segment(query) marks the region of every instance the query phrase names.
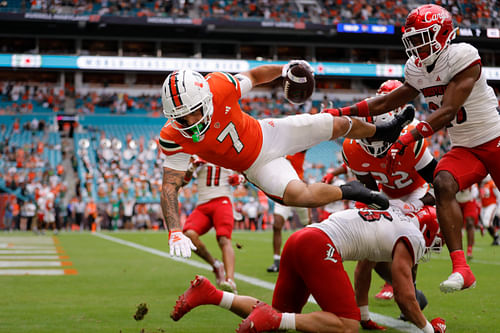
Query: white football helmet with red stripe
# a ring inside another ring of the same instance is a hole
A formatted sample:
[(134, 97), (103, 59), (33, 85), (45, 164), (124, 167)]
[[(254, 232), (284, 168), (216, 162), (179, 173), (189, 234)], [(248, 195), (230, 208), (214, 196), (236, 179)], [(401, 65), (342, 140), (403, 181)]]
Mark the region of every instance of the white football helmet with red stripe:
[[(162, 87), (162, 102), (164, 115), (171, 120), (172, 127), (180, 131), (183, 136), (190, 138), (194, 135), (198, 136), (204, 133), (209, 127), (213, 111), (212, 95), (208, 83), (200, 73), (187, 69), (173, 72), (165, 80)], [(199, 110), (202, 112), (202, 118), (194, 124), (189, 125), (183, 122), (181, 118)]]
[(423, 5), (411, 11), (406, 20), (404, 33), (402, 38), (408, 57), (415, 56), (416, 60), (426, 66), (432, 65), (443, 51), (450, 44), (451, 40), (455, 38), (457, 29), (453, 27), (452, 16), (446, 9), (437, 5), (430, 4)]

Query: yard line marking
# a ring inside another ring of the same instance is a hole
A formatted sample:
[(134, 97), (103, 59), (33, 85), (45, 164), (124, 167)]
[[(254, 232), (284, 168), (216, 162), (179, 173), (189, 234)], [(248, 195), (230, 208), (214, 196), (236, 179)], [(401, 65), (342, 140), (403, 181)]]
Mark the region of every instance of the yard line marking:
[(44, 246), (23, 245), (18, 245), (12, 244), (8, 243), (10, 244), (0, 244), (0, 249), (22, 249), (27, 250), (25, 249), (42, 250), (52, 250), (56, 248), (53, 246), (48, 246), (42, 245)]
[(52, 249), (54, 250), (0, 250), (0, 254), (56, 254), (58, 253), (56, 249)]
[[(177, 257), (172, 257), (169, 253), (135, 243), (100, 233), (93, 233), (94, 236), (143, 251), (179, 262), (185, 263), (185, 264), (210, 271), (212, 271), (212, 266), (193, 260), (185, 259)], [(412, 324), (401, 320), (392, 318), (387, 316), (371, 312), (370, 313), (371, 319), (382, 325), (387, 326), (408, 333), (418, 333), (422, 331)], [(260, 279), (248, 276), (235, 272), (235, 278), (253, 285), (259, 287), (273, 291), (275, 284), (267, 281), (260, 280)], [(308, 298), (310, 302), (316, 303), (312, 297)]]
[(0, 255), (0, 260), (58, 260), (69, 259), (69, 257), (68, 256), (48, 255), (33, 255), (35, 256), (27, 255), (25, 256), (21, 255), (17, 256), (17, 255), (12, 256), (10, 255)]
[(71, 262), (51, 261), (2, 261), (4, 260), (0, 261), (0, 268), (19, 267), (54, 267), (71, 266), (72, 264)]
[(50, 269), (46, 270), (38, 269), (4, 269), (0, 270), (0, 275), (10, 275), (8, 276), (15, 275), (52, 275), (50, 276), (57, 275), (73, 275), (77, 274), (77, 271), (73, 269)]
[(52, 239), (45, 237), (28, 237), (19, 236), (15, 237), (0, 237), (0, 243), (14, 244), (15, 243), (21, 243), (25, 245), (54, 245), (54, 243)]

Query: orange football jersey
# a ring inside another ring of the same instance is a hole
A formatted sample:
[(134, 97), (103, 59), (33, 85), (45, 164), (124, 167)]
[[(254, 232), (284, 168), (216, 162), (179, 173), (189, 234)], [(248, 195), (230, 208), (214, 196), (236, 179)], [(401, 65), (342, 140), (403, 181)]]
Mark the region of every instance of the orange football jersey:
[(306, 151), (302, 151), (292, 155), (287, 155), (286, 157), (290, 162), (297, 173), (300, 179), (304, 179), (304, 169), (303, 167), (305, 159)]
[(161, 130), (159, 142), (159, 147), (167, 156), (182, 152), (189, 154), (195, 154), (207, 161), (223, 167), (241, 172), (249, 168), (258, 156), (261, 150), (263, 139), (262, 131), (258, 121), (242, 111), (239, 104), (241, 93), (239, 81), (230, 74), (218, 72), (208, 74), (206, 78), (213, 96), (213, 114), (209, 129), (205, 132), (202, 141), (195, 143), (192, 139), (184, 137), (181, 133), (173, 128), (168, 121)]
[(494, 190), (495, 189), (495, 185), (493, 180), (488, 181), (488, 182), (481, 186), (480, 191), (480, 196), (482, 207), (486, 207), (497, 203), (497, 201)]
[(398, 157), (397, 161), (401, 163), (393, 173), (389, 175), (386, 169), (386, 157), (377, 158), (369, 154), (354, 139), (345, 139), (343, 145), (343, 158), (348, 167), (354, 171), (352, 172), (369, 173), (376, 180), (381, 190), (392, 198), (399, 198), (412, 192), (426, 183), (414, 167), (422, 157), (428, 145), (425, 140), (421, 140), (411, 143), (405, 150), (403, 155)]

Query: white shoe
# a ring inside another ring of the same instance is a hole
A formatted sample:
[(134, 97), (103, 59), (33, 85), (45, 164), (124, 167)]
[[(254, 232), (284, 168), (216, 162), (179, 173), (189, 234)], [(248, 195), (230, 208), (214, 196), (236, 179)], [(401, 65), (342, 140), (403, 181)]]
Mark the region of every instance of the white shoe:
[(238, 294), (235, 282), (231, 279), (227, 279), (227, 280), (223, 282), (220, 284), (220, 288), (224, 291), (230, 292), (236, 295)]
[(463, 277), (460, 273), (456, 272), (450, 275), (447, 280), (443, 281), (440, 285), (440, 290), (445, 293), (449, 293), (459, 291), (463, 289), (472, 288), (476, 287), (476, 283), (475, 279), (474, 282), (468, 286), (464, 287), (464, 279)]

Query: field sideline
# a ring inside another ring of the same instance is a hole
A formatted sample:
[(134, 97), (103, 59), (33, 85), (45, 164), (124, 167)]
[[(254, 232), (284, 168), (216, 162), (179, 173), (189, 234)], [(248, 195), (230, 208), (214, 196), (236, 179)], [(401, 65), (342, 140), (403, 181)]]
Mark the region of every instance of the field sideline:
[[(173, 322), (168, 316), (177, 296), (184, 291), (195, 274), (202, 274), (214, 281), (214, 276), (196, 256), (189, 263), (199, 263), (193, 266), (165, 255), (168, 251), (167, 234), (160, 232), (122, 232), (93, 235), (89, 233), (63, 233), (57, 236), (35, 236), (30, 233), (0, 233), (0, 281), (2, 293), (0, 299), (0, 332), (142, 332), (230, 332), (234, 332), (241, 319), (235, 315), (213, 306), (199, 307), (177, 322)], [(430, 262), (420, 265), (417, 285), (427, 296), (429, 304), (424, 312), (429, 319), (440, 316), (447, 320), (448, 332), (498, 332), (500, 296), (500, 248), (490, 246), (490, 237), (485, 235), (482, 239), (479, 233), (475, 235), (477, 244), (471, 265), (479, 283), (475, 289), (454, 294), (442, 294), (438, 289), (439, 282), (449, 274), (450, 265), (446, 249), (441, 255), (434, 255)], [(242, 244), (242, 250), (236, 249), (236, 280), (240, 294), (249, 294), (269, 302), (272, 296), (271, 288), (278, 275), (265, 272), (265, 268), (271, 264), (271, 232), (234, 232), (232, 242)], [(372, 298), (383, 282), (374, 274), (370, 298), (370, 311), (392, 318), (399, 316), (399, 310), (393, 301), (382, 301)], [(10, 276), (1, 274), (13, 269), (19, 270), (25, 269), (68, 272), (64, 275), (34, 276)], [(54, 253), (35, 254), (23, 253), (36, 250), (37, 246), (45, 252), (51, 246), (65, 266), (59, 267), (45, 267)], [(143, 321), (136, 322), (133, 317), (137, 305), (143, 302), (148, 304), (149, 312)], [(214, 255), (221, 257), (212, 232), (202, 237)], [(347, 262), (344, 266), (351, 276), (355, 263)], [(313, 311), (319, 308), (314, 304), (308, 304), (303, 312)], [(27, 256), (44, 256), (48, 259), (21, 259)], [(117, 243), (116, 239), (137, 244), (132, 248), (129, 243)], [(141, 246), (154, 249), (148, 253)], [(400, 332), (395, 329), (389, 329), (385, 332)], [(403, 331), (408, 332), (413, 331), (406, 326)]]

